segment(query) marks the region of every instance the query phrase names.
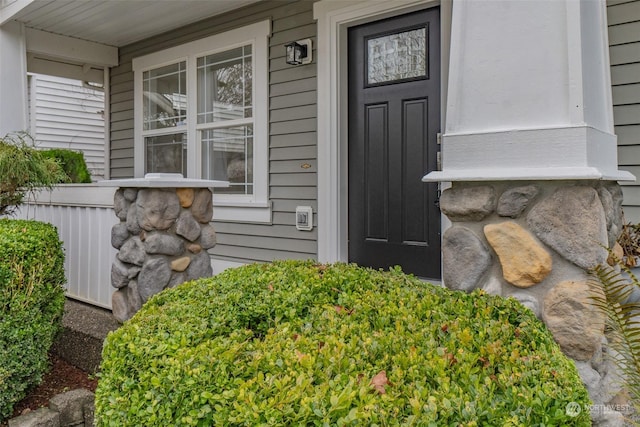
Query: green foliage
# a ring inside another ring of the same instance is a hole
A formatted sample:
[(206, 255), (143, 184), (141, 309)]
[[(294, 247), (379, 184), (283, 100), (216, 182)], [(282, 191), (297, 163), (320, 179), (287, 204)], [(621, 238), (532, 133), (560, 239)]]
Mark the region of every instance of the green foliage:
[(56, 229), (51, 225), (32, 221), (0, 219), (0, 421), (11, 415), (13, 405), (25, 396), (29, 388), (39, 383), (48, 366), (48, 351), (60, 326), (64, 303), (64, 256)]
[(566, 405), (573, 401), (584, 407), (590, 402), (573, 364), (562, 353), (543, 324), (518, 302), (480, 293), (466, 294), (426, 284), (397, 270), (382, 272), (344, 264), (318, 265), (313, 262), (284, 261), (271, 264), (256, 264), (226, 271), (215, 277), (186, 283), (154, 296), (134, 317), (106, 339), (96, 400), (96, 418), (99, 426), (171, 425), (176, 426), (281, 426), (285, 425), (392, 426), (590, 426), (588, 412), (571, 419), (566, 413)]
[(55, 160), (44, 156), (41, 151), (35, 149), (27, 143), (28, 137), (24, 134), (12, 134), (0, 139), (0, 215), (11, 214), (23, 201), (25, 196), (32, 193), (40, 188), (52, 188), (55, 184), (66, 181), (66, 177), (59, 165)]
[(79, 183), (91, 183), (91, 176), (86, 164), (83, 153), (82, 152), (65, 149), (50, 149), (42, 152), (45, 158), (54, 159), (59, 163), (67, 177), (64, 182)]
[(609, 344), (617, 351), (614, 360), (621, 370), (632, 401), (640, 403), (640, 302), (629, 301), (629, 297), (635, 288), (640, 287), (638, 279), (625, 264), (618, 260), (621, 271), (606, 265), (601, 265), (592, 270), (590, 284), (597, 291), (592, 298), (594, 304), (602, 310), (607, 316), (607, 323), (609, 327)]

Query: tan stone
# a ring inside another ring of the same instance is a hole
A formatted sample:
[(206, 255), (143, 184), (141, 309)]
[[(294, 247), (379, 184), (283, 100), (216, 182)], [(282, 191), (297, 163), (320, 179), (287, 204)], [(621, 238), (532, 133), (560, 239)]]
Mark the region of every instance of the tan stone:
[(610, 266), (612, 266), (616, 265), (617, 261), (619, 261), (623, 260), (624, 254), (623, 248), (621, 246), (618, 242), (616, 242), (613, 247), (612, 247), (608, 257), (607, 262)]
[(552, 269), (552, 257), (533, 237), (529, 232), (515, 222), (510, 221), (497, 224), (489, 224), (484, 227), (484, 233), (489, 243), (497, 254), (502, 267), (504, 279), (508, 282), (520, 288), (525, 288), (535, 285), (545, 279)]
[(187, 256), (173, 260), (171, 263), (171, 270), (179, 272), (181, 272), (185, 271), (190, 264), (191, 263), (191, 259)]
[(202, 246), (198, 244), (194, 243), (191, 243), (187, 245), (187, 250), (192, 253), (196, 254), (198, 253), (202, 250)]
[(595, 306), (590, 298), (598, 289), (590, 286), (586, 281), (563, 281), (548, 292), (544, 299), (543, 320), (566, 355), (578, 361), (589, 361), (601, 345), (605, 324), (605, 314)]
[(180, 205), (184, 208), (188, 208), (192, 205), (194, 198), (195, 193), (193, 188), (180, 188), (176, 190), (176, 193), (179, 199), (180, 203)]

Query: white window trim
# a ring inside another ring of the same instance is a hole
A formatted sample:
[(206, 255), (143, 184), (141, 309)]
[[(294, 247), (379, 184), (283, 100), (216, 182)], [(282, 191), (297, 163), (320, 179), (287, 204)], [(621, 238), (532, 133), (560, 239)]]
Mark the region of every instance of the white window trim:
[(216, 195), (214, 190), (214, 220), (226, 221), (271, 223), (271, 204), (268, 198), (268, 75), (269, 68), (268, 55), (269, 50), (268, 39), (271, 34), (271, 23), (269, 19), (260, 22), (132, 59), (134, 75), (134, 177), (139, 178), (144, 176), (145, 160), (144, 141), (142, 128), (143, 112), (143, 85), (142, 78), (143, 72), (181, 61), (187, 61), (187, 124), (184, 130), (188, 133), (187, 152), (187, 178), (201, 178), (201, 149), (197, 121), (197, 100), (192, 94), (197, 93), (196, 58), (248, 44), (252, 44), (254, 137), (254, 191), (252, 195)]

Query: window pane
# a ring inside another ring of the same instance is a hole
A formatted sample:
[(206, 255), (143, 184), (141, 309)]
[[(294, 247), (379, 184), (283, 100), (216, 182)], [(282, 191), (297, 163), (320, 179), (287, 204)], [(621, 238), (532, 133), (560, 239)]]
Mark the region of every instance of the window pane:
[(406, 31), (367, 40), (367, 53), (368, 67), (367, 78), (368, 84), (374, 84), (397, 80), (426, 76), (426, 28), (420, 28), (414, 30)]
[(198, 123), (206, 123), (252, 117), (252, 80), (251, 45), (227, 51), (198, 58), (197, 62), (198, 90)]
[(187, 111), (186, 92), (186, 64), (185, 61), (149, 71), (143, 73), (143, 129), (148, 130), (164, 128), (185, 124)]
[(202, 142), (202, 161), (203, 179), (230, 181), (230, 188), (217, 188), (215, 193), (244, 194), (253, 194), (253, 127), (249, 125), (239, 127), (205, 130), (201, 132)]
[(166, 135), (145, 138), (146, 162), (145, 173), (180, 173), (186, 176), (186, 154), (187, 140), (186, 133), (180, 133), (176, 134)]

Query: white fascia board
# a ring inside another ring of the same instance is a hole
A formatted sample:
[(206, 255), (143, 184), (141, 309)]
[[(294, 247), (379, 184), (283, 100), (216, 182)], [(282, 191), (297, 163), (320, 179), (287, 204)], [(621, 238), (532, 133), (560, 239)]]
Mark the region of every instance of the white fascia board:
[(95, 65), (105, 67), (114, 67), (118, 65), (118, 48), (102, 44), (56, 34), (30, 28), (26, 28), (26, 43), (28, 52), (54, 58), (67, 60), (75, 63)]
[(11, 20), (21, 11), (34, 2), (36, 0), (16, 0), (16, 1), (0, 9), (0, 26)]

